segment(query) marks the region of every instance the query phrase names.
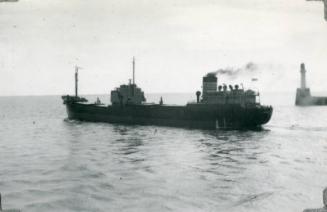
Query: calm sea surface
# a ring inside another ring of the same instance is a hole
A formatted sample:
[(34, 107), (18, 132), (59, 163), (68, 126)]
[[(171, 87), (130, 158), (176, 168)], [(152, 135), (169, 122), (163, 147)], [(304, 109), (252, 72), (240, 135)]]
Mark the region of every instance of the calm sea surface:
[[(19, 208), (25, 211), (150, 211), (265, 211), (269, 212), (282, 211), (299, 212), (305, 208), (322, 206), (322, 190), (327, 184), (327, 107), (293, 107), (294, 98), (290, 94), (267, 94), (261, 98), (263, 103), (274, 104), (274, 113), (272, 119), (261, 131), (216, 131), (150, 126), (127, 126), (114, 124), (67, 121), (65, 108), (59, 96), (29, 97), (0, 97), (0, 191), (3, 196), (3, 208)], [(184, 103), (193, 98), (193, 94), (177, 94), (173, 95), (163, 94), (165, 103)], [(147, 100), (158, 102), (161, 95), (149, 95)], [(108, 101), (108, 97), (101, 97), (103, 101)]]

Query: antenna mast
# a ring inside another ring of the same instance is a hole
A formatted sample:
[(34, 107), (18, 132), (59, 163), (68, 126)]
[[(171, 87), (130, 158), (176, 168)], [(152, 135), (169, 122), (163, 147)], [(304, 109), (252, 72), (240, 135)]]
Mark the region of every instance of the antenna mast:
[(78, 94), (78, 66), (75, 66), (75, 95), (77, 98)]
[(133, 57), (133, 85), (135, 85), (135, 57)]

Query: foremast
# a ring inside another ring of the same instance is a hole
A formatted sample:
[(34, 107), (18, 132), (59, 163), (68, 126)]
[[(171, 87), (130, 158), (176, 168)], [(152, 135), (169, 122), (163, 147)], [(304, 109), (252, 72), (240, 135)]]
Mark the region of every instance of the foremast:
[(78, 70), (81, 68), (77, 66), (75, 66), (75, 75), (74, 73), (75, 81), (75, 96), (72, 96), (68, 95), (62, 96), (63, 102), (65, 104), (71, 104), (79, 102), (87, 102), (87, 99), (78, 96)]

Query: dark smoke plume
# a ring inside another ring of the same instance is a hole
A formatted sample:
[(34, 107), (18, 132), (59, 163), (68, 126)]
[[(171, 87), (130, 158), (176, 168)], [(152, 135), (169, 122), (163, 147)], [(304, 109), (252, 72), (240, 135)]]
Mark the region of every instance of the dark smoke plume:
[(244, 66), (240, 68), (232, 68), (234, 67), (228, 68), (218, 69), (217, 71), (208, 73), (207, 76), (216, 76), (217, 74), (222, 75), (226, 75), (230, 77), (234, 78), (238, 75), (241, 74), (245, 74), (254, 73), (258, 71), (258, 65), (252, 62), (249, 62)]

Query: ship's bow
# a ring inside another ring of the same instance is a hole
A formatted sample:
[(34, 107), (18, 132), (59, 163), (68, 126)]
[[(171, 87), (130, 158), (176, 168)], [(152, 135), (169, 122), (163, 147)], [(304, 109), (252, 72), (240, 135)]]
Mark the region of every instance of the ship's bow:
[(66, 96), (62, 96), (63, 103), (66, 107), (67, 114), (69, 119), (75, 119), (79, 118), (74, 116), (75, 112), (74, 112), (76, 104), (86, 102), (88, 101), (85, 98), (77, 96), (73, 96), (65, 95)]

